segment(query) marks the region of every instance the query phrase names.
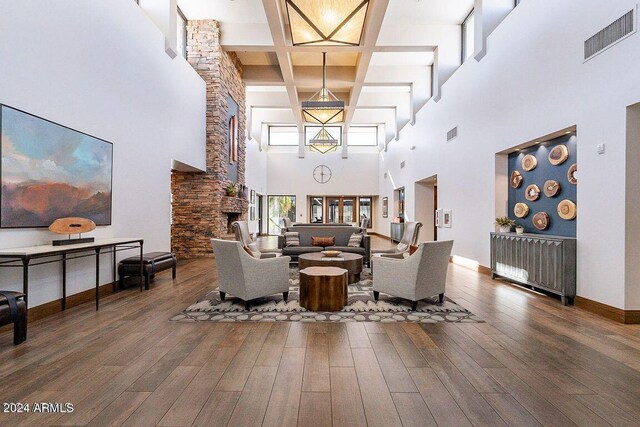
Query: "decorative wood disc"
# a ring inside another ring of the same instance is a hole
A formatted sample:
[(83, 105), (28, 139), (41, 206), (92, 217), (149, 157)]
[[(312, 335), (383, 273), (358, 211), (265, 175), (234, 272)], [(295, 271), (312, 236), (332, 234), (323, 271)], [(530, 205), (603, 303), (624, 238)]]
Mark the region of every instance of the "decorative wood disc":
[(567, 177), (570, 183), (573, 184), (577, 184), (577, 164), (575, 163), (570, 166), (570, 167), (567, 173)]
[(515, 189), (520, 187), (522, 185), (523, 179), (522, 174), (518, 171), (514, 170), (511, 175), (510, 184), (511, 182), (511, 187)]
[(565, 145), (556, 145), (550, 152), (548, 156), (549, 162), (553, 165), (559, 165), (563, 163), (568, 159), (569, 155), (569, 151)]
[(527, 204), (523, 203), (516, 203), (514, 207), (514, 213), (518, 218), (522, 218), (526, 217), (529, 213), (529, 208)]
[(560, 193), (561, 187), (559, 183), (557, 181), (553, 180), (547, 180), (544, 185), (544, 194), (548, 197), (554, 197)]
[(529, 154), (529, 155), (524, 156), (522, 160), (522, 166), (525, 171), (530, 171), (536, 168), (537, 164), (537, 160), (534, 156)]
[(92, 231), (96, 228), (96, 224), (90, 219), (79, 217), (68, 217), (56, 219), (49, 227), (49, 230), (58, 234), (78, 234)]
[(528, 186), (527, 185), (525, 192), (525, 198), (529, 201), (535, 201), (539, 199), (540, 195), (540, 189), (536, 184), (532, 184)]
[(576, 218), (577, 214), (577, 207), (575, 203), (570, 200), (566, 199), (561, 201), (558, 205), (557, 210), (558, 214), (562, 219), (567, 220), (572, 220)]
[(537, 212), (533, 217), (532, 222), (535, 228), (539, 230), (544, 230), (548, 228), (549, 224), (550, 221), (549, 216), (546, 212)]

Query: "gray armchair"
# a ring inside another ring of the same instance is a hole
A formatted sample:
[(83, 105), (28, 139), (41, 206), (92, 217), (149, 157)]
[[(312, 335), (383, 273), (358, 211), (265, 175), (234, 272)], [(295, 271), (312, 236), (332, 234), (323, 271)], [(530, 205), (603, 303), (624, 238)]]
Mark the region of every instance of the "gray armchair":
[(273, 249), (265, 251), (260, 251), (257, 242), (252, 237), (249, 231), (248, 224), (246, 221), (234, 221), (232, 225), (234, 232), (236, 241), (240, 242), (242, 246), (248, 248), (256, 257), (261, 259), (274, 258), (280, 255), (281, 251), (277, 249)]
[(385, 250), (371, 250), (372, 256), (376, 255), (385, 257), (402, 259), (405, 253), (409, 253), (410, 246), (416, 246), (418, 240), (420, 229), (423, 224), (420, 222), (406, 222), (404, 225), (404, 229), (402, 238), (398, 245), (394, 248)]
[(453, 241), (423, 242), (414, 254), (406, 258), (400, 259), (377, 257), (372, 260), (375, 267), (375, 273), (373, 277), (373, 286), (374, 300), (378, 300), (380, 291), (385, 293), (412, 301), (412, 311), (416, 310), (418, 301), (435, 295), (439, 295), (439, 303), (443, 304), (444, 298), (447, 272)]
[(249, 310), (251, 300), (273, 294), (282, 292), (285, 303), (288, 299), (289, 283), (289, 269), (290, 257), (286, 256), (267, 259), (258, 259), (249, 255), (243, 248), (240, 242), (217, 239), (211, 239), (214, 254), (216, 260), (218, 275), (218, 285), (221, 298), (223, 301), (227, 293), (241, 299), (245, 302), (245, 309)]

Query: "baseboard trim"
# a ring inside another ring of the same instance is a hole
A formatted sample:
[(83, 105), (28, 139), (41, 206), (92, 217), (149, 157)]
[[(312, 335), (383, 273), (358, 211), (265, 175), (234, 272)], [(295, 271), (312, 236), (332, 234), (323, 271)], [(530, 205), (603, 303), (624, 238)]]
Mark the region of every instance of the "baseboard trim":
[[(33, 307), (29, 307), (28, 316), (28, 321), (33, 322), (60, 312), (62, 312), (62, 298)], [(91, 301), (95, 301), (95, 287), (66, 297), (66, 309), (74, 307)], [(99, 292), (100, 298), (104, 297), (113, 293), (113, 283), (109, 283), (99, 286)]]
[(576, 307), (604, 317), (619, 323), (628, 324), (640, 324), (640, 310), (625, 310), (595, 301), (580, 296), (576, 296), (574, 302)]
[(478, 264), (477, 267), (472, 267), (468, 265), (457, 262), (455, 262), (455, 258), (452, 256), (449, 257), (449, 262), (455, 265), (460, 266), (479, 273), (484, 275), (491, 276), (491, 269), (488, 267)]

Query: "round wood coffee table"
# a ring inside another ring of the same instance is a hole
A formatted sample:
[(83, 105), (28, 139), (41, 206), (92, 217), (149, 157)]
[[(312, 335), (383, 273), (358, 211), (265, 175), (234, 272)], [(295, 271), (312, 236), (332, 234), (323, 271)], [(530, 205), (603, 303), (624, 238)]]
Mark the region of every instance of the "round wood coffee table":
[(320, 252), (313, 253), (301, 254), (299, 257), (299, 266), (300, 270), (310, 267), (336, 267), (346, 269), (348, 272), (348, 284), (356, 283), (360, 281), (360, 274), (363, 270), (363, 259), (362, 255), (344, 252), (338, 257), (326, 257)]
[(348, 298), (347, 281), (347, 270), (335, 267), (308, 267), (300, 271), (299, 301), (300, 306), (312, 311), (337, 311), (342, 310), (347, 303)]

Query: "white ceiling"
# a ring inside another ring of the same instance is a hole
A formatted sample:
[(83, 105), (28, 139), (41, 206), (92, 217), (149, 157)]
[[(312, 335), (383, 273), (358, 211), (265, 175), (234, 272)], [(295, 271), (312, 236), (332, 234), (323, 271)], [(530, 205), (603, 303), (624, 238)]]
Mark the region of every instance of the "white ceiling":
[(291, 45), (284, 4), (284, 0), (178, 0), (178, 5), (188, 19), (214, 19), (221, 22), (221, 42), (225, 50), (236, 52), (244, 67), (244, 79), (247, 86), (247, 108), (252, 110), (249, 137), (260, 138), (259, 129), (263, 123), (301, 123), (299, 103), (321, 87), (322, 52), (327, 51), (327, 86), (347, 104), (346, 124), (385, 123), (387, 137), (392, 138), (402, 126), (413, 121), (417, 112), (431, 96), (431, 82), (435, 48), (448, 54), (451, 61), (459, 61), (459, 26), (473, 6), (473, 0), (370, 0), (361, 46), (311, 46), (295, 47)]

